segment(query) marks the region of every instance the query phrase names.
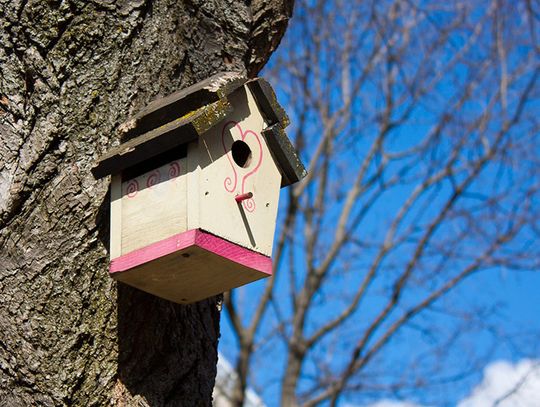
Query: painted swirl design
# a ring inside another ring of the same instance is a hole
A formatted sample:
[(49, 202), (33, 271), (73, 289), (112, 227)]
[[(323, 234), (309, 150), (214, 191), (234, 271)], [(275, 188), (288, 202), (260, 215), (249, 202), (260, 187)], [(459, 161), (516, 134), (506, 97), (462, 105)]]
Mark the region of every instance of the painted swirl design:
[(243, 205), (246, 211), (251, 212), (253, 212), (255, 209), (255, 202), (252, 197), (249, 199), (243, 201)]
[(181, 167), (180, 169), (180, 164), (177, 162), (172, 162), (170, 165), (169, 172), (168, 170), (169, 179), (173, 179), (178, 177), (180, 175)]
[(135, 179), (133, 179), (129, 181), (127, 187), (126, 186), (126, 191), (128, 198), (134, 198), (137, 194), (139, 190), (139, 184), (137, 180)]
[(151, 188), (160, 182), (160, 178), (161, 176), (159, 170), (155, 170), (149, 175), (147, 179), (146, 186), (149, 188)]
[(237, 181), (236, 172), (234, 174), (234, 182), (232, 178), (230, 177), (226, 177), (224, 181), (224, 185), (225, 189), (229, 192), (233, 192), (236, 188)]
[[(241, 188), (238, 194), (243, 194), (247, 191), (245, 189), (246, 179), (258, 171), (262, 163), (263, 158), (262, 153), (262, 145), (259, 134), (251, 130), (243, 131), (238, 122), (230, 121), (223, 126), (222, 133), (222, 145), (227, 157), (233, 172), (233, 176), (227, 176), (224, 181), (224, 186), (226, 191), (232, 193), (236, 191), (238, 183), (238, 175), (236, 170), (236, 166), (231, 156), (232, 154), (225, 144), (225, 140), (226, 132), (234, 127), (236, 127), (240, 134), (241, 140), (245, 142), (245, 139), (249, 136), (255, 139), (258, 144), (259, 150), (258, 159), (253, 169), (242, 177)], [(252, 197), (251, 199), (244, 200), (242, 204), (245, 210), (249, 212), (254, 212), (256, 205)]]

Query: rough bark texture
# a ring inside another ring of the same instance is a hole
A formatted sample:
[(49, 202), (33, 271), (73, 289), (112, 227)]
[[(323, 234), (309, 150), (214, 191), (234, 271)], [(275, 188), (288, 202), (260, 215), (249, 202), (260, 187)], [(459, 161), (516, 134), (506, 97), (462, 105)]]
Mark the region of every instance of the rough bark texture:
[(116, 283), (107, 276), (108, 250), (108, 180), (95, 181), (89, 171), (95, 159), (117, 141), (115, 128), (156, 96), (165, 95), (222, 70), (237, 70), (253, 75), (262, 67), (281, 38), (292, 10), (292, 0), (273, 1), (136, 0), (112, 1), (0, 0), (0, 304), (0, 406), (184, 405), (189, 406), (210, 405), (215, 374), (219, 331), (218, 298), (187, 306), (177, 305)]

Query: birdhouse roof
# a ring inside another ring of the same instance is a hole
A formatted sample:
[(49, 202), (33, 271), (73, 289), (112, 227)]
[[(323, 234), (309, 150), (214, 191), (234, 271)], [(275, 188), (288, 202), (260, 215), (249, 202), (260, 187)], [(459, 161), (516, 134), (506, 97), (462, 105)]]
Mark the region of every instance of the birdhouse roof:
[(295, 183), (306, 175), (306, 171), (284, 130), (289, 123), (287, 115), (277, 101), (275, 94), (269, 83), (261, 78), (249, 80), (237, 73), (225, 72), (213, 76), (194, 85), (154, 101), (118, 128), (121, 144), (100, 157), (92, 170), (93, 175), (98, 179), (111, 174), (116, 174), (177, 147), (196, 140), (202, 135), (231, 114), (234, 108), (227, 97), (240, 87), (246, 85), (253, 95), (259, 109), (267, 124), (262, 133), (282, 176), (282, 187)]

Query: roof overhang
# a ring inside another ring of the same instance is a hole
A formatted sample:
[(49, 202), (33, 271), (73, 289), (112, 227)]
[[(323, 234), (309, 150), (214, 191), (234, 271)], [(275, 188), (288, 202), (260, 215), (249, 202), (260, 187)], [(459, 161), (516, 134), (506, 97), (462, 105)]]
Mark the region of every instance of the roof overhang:
[(277, 101), (274, 91), (266, 80), (259, 78), (250, 80), (236, 73), (224, 72), (213, 76), (194, 85), (152, 102), (131, 119), (119, 126), (118, 130), (122, 143), (100, 157), (91, 171), (96, 179), (121, 172), (140, 163), (176, 147), (193, 141), (223, 120), (234, 110), (227, 97), (240, 87), (246, 85), (254, 97), (268, 126), (262, 132), (282, 177), (282, 187), (292, 184), (302, 179), (307, 173), (295, 149), (284, 130), (289, 123), (289, 118)]

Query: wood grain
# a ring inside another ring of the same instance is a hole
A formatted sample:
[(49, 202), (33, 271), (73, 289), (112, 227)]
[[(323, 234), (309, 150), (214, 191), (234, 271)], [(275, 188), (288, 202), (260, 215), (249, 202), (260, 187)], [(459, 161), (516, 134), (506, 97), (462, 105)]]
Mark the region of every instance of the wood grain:
[(257, 78), (247, 82), (247, 86), (253, 95), (261, 113), (269, 126), (279, 123), (285, 129), (290, 123), (288, 115), (278, 101), (274, 91), (269, 82), (262, 78)]
[(110, 222), (110, 242), (109, 255), (111, 259), (118, 257), (122, 254), (122, 181), (120, 175), (113, 175), (111, 181), (111, 199)]
[(187, 230), (186, 177), (187, 158), (173, 161), (137, 177), (126, 181), (122, 183), (121, 244), (121, 253), (124, 254)]
[(272, 271), (272, 263), (270, 258), (257, 253), (200, 230), (190, 230), (127, 254), (111, 261), (110, 272), (113, 278), (162, 298), (179, 303), (191, 303), (271, 275)]
[(281, 124), (274, 124), (261, 131), (267, 142), (273, 157), (278, 165), (282, 177), (281, 188), (286, 187), (299, 181), (307, 175), (307, 172), (296, 150), (290, 141), (282, 127)]
[(176, 119), (207, 105), (223, 98), (245, 83), (246, 77), (237, 72), (221, 72), (210, 77), (193, 85), (173, 93), (165, 97), (157, 99), (149, 104), (136, 115), (124, 123), (118, 128), (123, 142), (161, 126), (171, 121), (171, 119)]

